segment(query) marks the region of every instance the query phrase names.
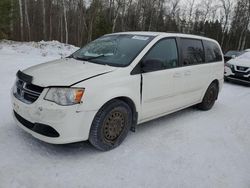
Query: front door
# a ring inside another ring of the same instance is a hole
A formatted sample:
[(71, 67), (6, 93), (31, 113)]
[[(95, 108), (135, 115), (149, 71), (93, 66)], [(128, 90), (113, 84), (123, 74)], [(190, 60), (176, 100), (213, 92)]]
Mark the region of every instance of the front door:
[(157, 60), (163, 63), (162, 70), (153, 71), (153, 70), (146, 73), (142, 73), (142, 120), (150, 119), (170, 111), (172, 111), (180, 106), (176, 100), (179, 96), (178, 90), (178, 86), (183, 82), (182, 74), (178, 68), (179, 62), (177, 46), (176, 39), (174, 38), (167, 38), (159, 41), (154, 45), (144, 57), (141, 61), (152, 60)]

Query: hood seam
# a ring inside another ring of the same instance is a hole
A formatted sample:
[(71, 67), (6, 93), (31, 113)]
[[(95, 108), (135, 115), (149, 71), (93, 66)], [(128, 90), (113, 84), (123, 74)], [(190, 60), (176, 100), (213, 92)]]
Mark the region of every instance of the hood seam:
[(84, 79), (74, 83), (68, 86), (71, 87), (77, 84), (82, 82), (93, 78), (96, 77), (109, 73), (113, 71), (114, 70), (110, 71), (98, 74)]

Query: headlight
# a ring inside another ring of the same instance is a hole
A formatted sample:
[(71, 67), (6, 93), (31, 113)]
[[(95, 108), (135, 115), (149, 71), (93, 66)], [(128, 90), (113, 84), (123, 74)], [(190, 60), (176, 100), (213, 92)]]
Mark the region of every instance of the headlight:
[(226, 63), (225, 62), (225, 66), (230, 67), (228, 68), (233, 69), (234, 66), (232, 64)]
[(60, 105), (71, 105), (78, 104), (80, 103), (84, 93), (84, 89), (82, 88), (63, 88), (57, 87), (59, 88), (50, 88), (47, 93), (44, 99), (50, 101), (54, 102)]

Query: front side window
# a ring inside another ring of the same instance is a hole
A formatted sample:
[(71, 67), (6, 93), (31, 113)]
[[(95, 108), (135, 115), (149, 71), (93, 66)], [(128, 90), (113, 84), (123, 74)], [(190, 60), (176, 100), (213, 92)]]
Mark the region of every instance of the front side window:
[(166, 69), (173, 68), (178, 66), (178, 54), (177, 47), (175, 39), (164, 39), (160, 41), (154, 46), (153, 46), (146, 56), (143, 59), (143, 61), (148, 60), (156, 60), (162, 62), (163, 66), (162, 65), (162, 69)]
[(206, 62), (215, 62), (222, 61), (222, 57), (220, 49), (216, 43), (209, 41), (203, 41), (204, 46), (205, 50)]
[(125, 34), (119, 34), (117, 35), (107, 35), (93, 41), (73, 54), (72, 53), (72, 57), (76, 59), (89, 61), (94, 63), (103, 64), (107, 64), (113, 66), (126, 66), (130, 64), (134, 59), (143, 49), (154, 37), (150, 36), (139, 35)]
[(201, 40), (193, 39), (181, 39), (181, 43), (183, 55), (183, 60), (182, 64), (185, 66), (190, 65), (200, 64), (205, 62), (205, 58), (204, 53), (202, 42)]

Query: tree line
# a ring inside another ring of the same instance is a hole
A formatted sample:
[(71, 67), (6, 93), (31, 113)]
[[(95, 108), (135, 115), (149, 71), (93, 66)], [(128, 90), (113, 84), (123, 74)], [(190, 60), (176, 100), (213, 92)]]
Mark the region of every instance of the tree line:
[(205, 36), (215, 39), (220, 43), (224, 51), (231, 50), (242, 50), (250, 47), (250, 0), (154, 0), (0, 0), (0, 39), (3, 38), (21, 41), (57, 40), (61, 42), (68, 43), (81, 46), (94, 39), (106, 33), (125, 31), (152, 31), (175, 32), (193, 34)]

